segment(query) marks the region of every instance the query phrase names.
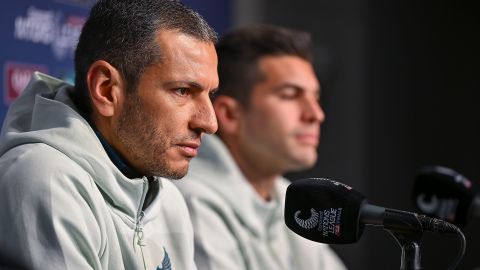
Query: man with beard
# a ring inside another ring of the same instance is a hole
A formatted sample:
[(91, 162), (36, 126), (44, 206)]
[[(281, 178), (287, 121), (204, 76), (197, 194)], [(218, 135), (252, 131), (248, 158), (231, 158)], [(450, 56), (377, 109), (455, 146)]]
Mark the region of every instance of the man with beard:
[(215, 133), (217, 124), (210, 97), (218, 86), (217, 59), (215, 50), (216, 34), (200, 15), (177, 1), (163, 0), (100, 0), (93, 7), (81, 33), (75, 55), (76, 80), (74, 86), (40, 73), (34, 74), (26, 90), (11, 106), (5, 120), (0, 139), (0, 268), (31, 269), (196, 269), (193, 260), (193, 234), (185, 203), (180, 193), (166, 178), (178, 179), (186, 174), (190, 160), (196, 155), (203, 133)]
[(343, 270), (343, 264), (328, 246), (310, 241), (297, 236), (285, 226), (283, 215), (285, 192), (289, 182), (281, 175), (287, 172), (306, 169), (315, 165), (321, 126), (325, 116), (319, 104), (320, 86), (313, 68), (311, 51), (312, 47), (310, 36), (306, 33), (272, 26), (258, 26), (233, 31), (222, 38), (216, 46), (219, 63), (220, 92), (213, 102), (219, 126), (218, 136), (205, 136), (198, 158), (193, 160), (187, 178), (176, 183), (186, 198), (194, 228), (195, 242), (195, 260), (200, 270), (262, 270), (266, 269), (285, 270), (291, 269), (302, 270)]

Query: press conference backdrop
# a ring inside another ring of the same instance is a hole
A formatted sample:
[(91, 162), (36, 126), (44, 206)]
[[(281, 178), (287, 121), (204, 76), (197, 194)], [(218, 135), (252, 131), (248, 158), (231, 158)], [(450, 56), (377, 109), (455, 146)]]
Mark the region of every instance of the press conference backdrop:
[[(20, 0), (18, 1), (3, 1), (0, 5), (0, 67), (2, 71), (0, 78), (0, 86), (2, 90), (0, 106), (0, 123), (2, 122), (9, 105), (24, 89), (34, 71), (40, 71), (73, 83), (74, 78), (73, 57), (77, 41), (83, 25), (95, 0)], [(230, 24), (230, 0), (209, 0), (205, 1), (186, 0), (181, 1), (201, 13), (217, 32), (222, 33)]]
[[(203, 15), (221, 35), (228, 27), (257, 22), (273, 23), (311, 31), (316, 42), (316, 66), (322, 86), (322, 101), (328, 120), (323, 124), (318, 166), (309, 171), (291, 175), (291, 179), (320, 176), (338, 179), (353, 186), (364, 194), (374, 203), (401, 209), (412, 210), (410, 194), (415, 174), (421, 165), (438, 164), (454, 168), (474, 180), (480, 181), (479, 163), (480, 143), (479, 77), (480, 45), (478, 7), (472, 2), (434, 1), (436, 5), (430, 5), (429, 1), (416, 1), (414, 6), (408, 1), (359, 1), (303, 0), (289, 1), (267, 0), (182, 0)], [(2, 91), (0, 105), (0, 123), (4, 117), (7, 107), (23, 89), (33, 70), (39, 70), (69, 81), (73, 81), (72, 54), (80, 29), (94, 0), (15, 0), (0, 3), (0, 87)], [(367, 230), (357, 244), (334, 246), (351, 270), (398, 269), (400, 260), (399, 247), (383, 230)], [(455, 240), (431, 234), (425, 236), (422, 249), (424, 269), (444, 269), (453, 258), (458, 246)], [(459, 269), (477, 269), (480, 265), (478, 250), (480, 246), (480, 219), (466, 227), (467, 253)]]

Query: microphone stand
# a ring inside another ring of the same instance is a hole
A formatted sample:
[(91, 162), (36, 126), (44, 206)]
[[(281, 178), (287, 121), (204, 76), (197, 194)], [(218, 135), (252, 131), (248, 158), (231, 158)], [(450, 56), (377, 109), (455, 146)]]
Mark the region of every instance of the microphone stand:
[(384, 213), (384, 218), (383, 223), (384, 229), (388, 231), (396, 240), (402, 249), (400, 270), (420, 270), (422, 269), (420, 261), (421, 261), (420, 247), (421, 239), (423, 235), (423, 228), (417, 216), (413, 213), (390, 209), (386, 209)]

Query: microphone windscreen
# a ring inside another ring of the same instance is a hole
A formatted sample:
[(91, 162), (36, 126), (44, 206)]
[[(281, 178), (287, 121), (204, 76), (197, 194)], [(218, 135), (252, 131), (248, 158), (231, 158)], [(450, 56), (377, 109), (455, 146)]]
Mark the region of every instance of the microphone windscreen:
[(361, 207), (366, 201), (364, 196), (347, 185), (331, 180), (323, 178), (310, 178), (293, 181), (287, 188), (285, 203), (285, 222), (288, 228), (297, 234), (303, 237), (313, 241), (330, 244), (344, 244), (357, 242), (363, 232), (364, 225), (360, 223), (360, 211)]
[(440, 166), (429, 166), (420, 170), (415, 179), (413, 191), (413, 200), (415, 205), (419, 211), (427, 215), (442, 219), (460, 226), (465, 226), (468, 222), (471, 216), (472, 203), (478, 188), (469, 180), (460, 174), (451, 169)]

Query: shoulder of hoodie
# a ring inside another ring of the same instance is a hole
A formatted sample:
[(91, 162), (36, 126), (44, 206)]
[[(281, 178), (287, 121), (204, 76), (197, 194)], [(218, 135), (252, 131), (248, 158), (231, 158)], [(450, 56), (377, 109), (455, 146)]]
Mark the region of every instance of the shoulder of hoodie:
[[(188, 205), (191, 207), (193, 202), (200, 202), (201, 204), (213, 206), (216, 208), (225, 208), (224, 211), (231, 211), (225, 202), (224, 196), (227, 194), (221, 194), (216, 190), (214, 189), (208, 184), (202, 180), (208, 175), (189, 173), (183, 178), (174, 182), (174, 184), (178, 189)], [(235, 192), (235, 188), (232, 188), (232, 192)], [(220, 185), (224, 185), (226, 183), (219, 183)], [(222, 181), (220, 177), (217, 181)]]
[(59, 151), (43, 143), (33, 143), (29, 144), (24, 144), (11, 149), (0, 157), (0, 194), (12, 193), (27, 199), (35, 197), (43, 197), (48, 198), (52, 193), (70, 195), (79, 195), (84, 196), (89, 193), (87, 191), (94, 188), (95, 184), (90, 175), (71, 159)]
[(203, 183), (202, 178), (189, 172), (185, 177), (179, 180), (174, 181), (173, 183), (175, 186), (181, 193), (185, 198), (200, 197), (213, 198), (218, 196), (207, 184)]
[[(175, 181), (174, 184), (180, 191), (188, 205), (193, 201), (200, 201), (211, 206), (215, 205), (218, 208), (225, 208), (224, 211), (230, 211), (228, 206), (225, 203), (224, 196), (228, 196), (228, 194), (221, 194), (203, 181), (204, 178), (210, 176), (200, 173), (190, 173), (180, 180)], [(285, 197), (286, 190), (291, 181), (283, 177), (279, 177), (275, 185), (275, 191), (279, 197), (279, 199), (283, 201)], [(231, 190), (233, 196), (238, 196), (238, 192), (242, 192), (241, 190), (237, 190), (233, 186)], [(222, 177), (217, 176), (219, 185), (224, 185), (227, 183), (222, 183)]]

